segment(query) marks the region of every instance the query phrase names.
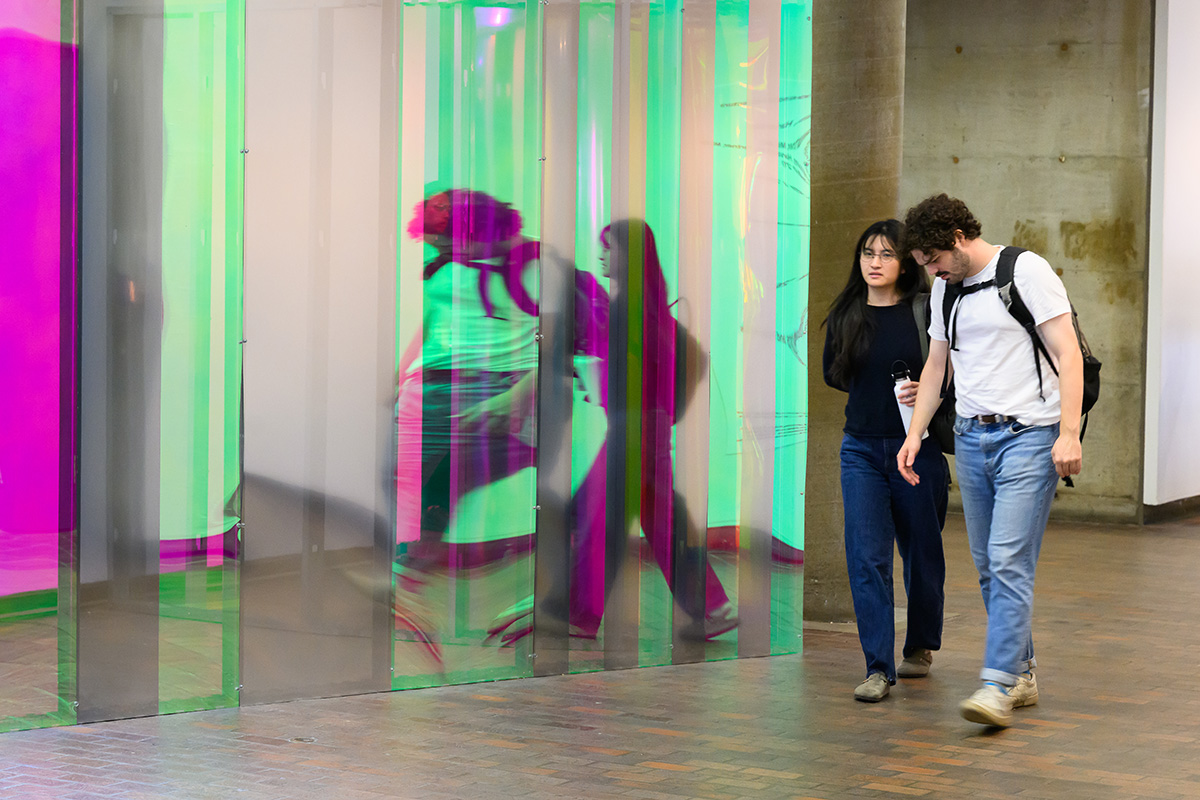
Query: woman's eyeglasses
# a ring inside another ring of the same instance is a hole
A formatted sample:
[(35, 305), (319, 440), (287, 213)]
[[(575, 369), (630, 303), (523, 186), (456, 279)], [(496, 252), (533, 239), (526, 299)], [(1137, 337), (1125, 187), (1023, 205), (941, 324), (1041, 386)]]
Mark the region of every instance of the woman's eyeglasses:
[(886, 264), (895, 262), (899, 259), (894, 252), (888, 251), (877, 252), (870, 249), (865, 249), (860, 252), (861, 261), (869, 263), (878, 257), (881, 262)]

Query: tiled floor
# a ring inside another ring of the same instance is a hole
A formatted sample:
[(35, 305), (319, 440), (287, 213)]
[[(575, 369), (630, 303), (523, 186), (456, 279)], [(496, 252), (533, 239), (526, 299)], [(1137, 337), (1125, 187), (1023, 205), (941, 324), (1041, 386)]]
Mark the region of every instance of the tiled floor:
[(0, 735), (0, 797), (7, 798), (384, 798), (662, 798), (789, 798), (900, 797), (961, 798), (1200, 798), (1200, 694), (1196, 687), (1200, 632), (1194, 621), (1200, 598), (1200, 521), (1146, 528), (1054, 525), (1047, 535), (1039, 573), (1036, 618), (1041, 704), (1018, 712), (1017, 725), (992, 733), (959, 719), (954, 706), (974, 688), (982, 644), (983, 618), (960, 519), (952, 519), (946, 534), (950, 558), (945, 642), (930, 678), (903, 682), (879, 705), (856, 704), (850, 695), (862, 667), (856, 638), (846, 625), (806, 630), (805, 655), (453, 687), (215, 711)]

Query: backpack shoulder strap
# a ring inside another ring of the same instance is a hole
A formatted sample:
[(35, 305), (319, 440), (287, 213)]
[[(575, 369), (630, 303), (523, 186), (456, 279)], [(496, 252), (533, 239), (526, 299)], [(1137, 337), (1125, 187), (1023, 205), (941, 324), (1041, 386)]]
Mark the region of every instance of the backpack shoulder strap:
[(1017, 258), (1025, 249), (1008, 245), (1001, 251), (996, 272), (996, 284), (1000, 297), (1008, 312), (1026, 331), (1030, 338), (1033, 347), (1035, 364), (1039, 383), (1039, 396), (1044, 398), (1041, 362), (1043, 357), (1053, 373), (1057, 376), (1058, 372), (1045, 345), (1037, 331), (1033, 316), (1023, 301), (1014, 283), (1015, 263)]
[(914, 297), (911, 304), (915, 323), (917, 328), (923, 363), (927, 360), (929, 351), (928, 328), (930, 321), (929, 293), (921, 292)]
[(949, 334), (950, 328), (950, 322), (954, 305), (960, 294), (962, 289), (961, 284), (954, 284), (946, 283), (942, 306), (944, 330)]
[(1020, 253), (1027, 252), (1023, 248), (1012, 246), (1002, 248), (997, 265), (995, 279), (997, 289), (1006, 308), (1013, 317), (1027, 329), (1032, 322), (1032, 316), (1019, 297), (1018, 293), (1014, 285), (1015, 262)]
[(953, 284), (945, 283), (942, 306), (943, 318), (943, 328), (946, 333), (948, 342), (944, 367), (943, 378), (939, 397), (946, 398), (949, 390), (951, 363), (950, 352), (954, 349), (953, 332), (950, 321), (951, 321), (955, 303), (960, 297), (962, 288), (960, 283)]

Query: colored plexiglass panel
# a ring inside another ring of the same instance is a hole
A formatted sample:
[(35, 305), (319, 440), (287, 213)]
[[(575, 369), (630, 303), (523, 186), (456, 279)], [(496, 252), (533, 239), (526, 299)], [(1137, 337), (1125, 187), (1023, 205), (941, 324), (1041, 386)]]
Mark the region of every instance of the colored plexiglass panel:
[(162, 68), (163, 168), (161, 248), (163, 311), (160, 381), (161, 414), (160, 459), (159, 698), (161, 711), (189, 710), (237, 704), (237, 538), (240, 509), (241, 258), (243, 10), (240, 2), (219, 2), (203, 7), (171, 1), (164, 7)]
[[(806, 293), (811, 22), (808, 4), (783, 0), (505, 3), (446, 2), (260, 9), (247, 22), (259, 56), (244, 73), (241, 2), (169, 3), (93, 7), (92, 107), (99, 144), (83, 149), (95, 302), (85, 300), (85, 383), (112, 388), (85, 416), (84, 466), (94, 490), (81, 537), (83, 713), (87, 718), (212, 706), (265, 700), (799, 649), (804, 465)], [(7, 242), (30, 267), (5, 287), (6, 370), (40, 406), (5, 409), (30, 424), (0, 439), (0, 538), (13, 557), (0, 575), (6, 611), (44, 612), (39, 705), (12, 709), (33, 725), (68, 719), (74, 684), (72, 420), (73, 242), (73, 109), (62, 70), (75, 63), (62, 16), (27, 12), (2, 40), (24, 79), (5, 88), (6, 122), (32, 107), (41, 126), (3, 126), (6, 185), (54, 186), (22, 200)], [(250, 93), (248, 249), (256, 266), (249, 338), (242, 333), (242, 87)], [(248, 543), (241, 575), (241, 340), (251, 339), (246, 396)], [(114, 655), (140, 662), (99, 675)]]
[(74, 454), (76, 223), (76, 53), (72, 3), (15, 3), (0, 9), (0, 185), (5, 198), (0, 240), (4, 242), (3, 287), (0, 291), (0, 371), (7, 387), (0, 399), (0, 610), (0, 730), (72, 721), (74, 663), (71, 636), (74, 610), (71, 578), (75, 512)]
[[(742, 319), (749, 305), (766, 306), (767, 342), (774, 342), (775, 239), (765, 277), (752, 275), (745, 254), (757, 158), (744, 155), (751, 76), (750, 8), (742, 2), (708, 7), (717, 69), (707, 92), (714, 126), (724, 137), (698, 156), (709, 161), (713, 258), (689, 268), (712, 273), (701, 310), (688, 309), (703, 334), (710, 428), (704, 451), (715, 459), (703, 507), (675, 511), (672, 484), (672, 423), (654, 417), (662, 398), (644, 396), (655, 379), (646, 373), (646, 358), (663, 360), (647, 349), (664, 318), (655, 306), (679, 303), (679, 174), (697, 164), (680, 162), (671, 143), (681, 137), (682, 7), (676, 3), (550, 3), (543, 18), (547, 141), (541, 177), (543, 205), (542, 243), (554, 242), (555, 268), (562, 268), (562, 242), (571, 242), (566, 267), (594, 286), (605, 310), (581, 310), (587, 292), (572, 298), (575, 331), (588, 328), (587, 313), (610, 314), (623, 325), (604, 328), (604, 356), (574, 341), (557, 345), (574, 352), (570, 474), (560, 485), (567, 494), (573, 552), (562, 568), (571, 587), (569, 611), (552, 607), (561, 597), (522, 598), (494, 618), (502, 634), (526, 633), (516, 623), (537, 606), (544, 620), (568, 612), (572, 669), (662, 663), (678, 657), (672, 639), (708, 621), (714, 630), (737, 609), (741, 501), (749, 487), (770, 497), (775, 473), (760, 469), (763, 447), (774, 456), (775, 425), (752, 447), (755, 471), (747, 478), (742, 468), (746, 371)], [(480, 192), (478, 209), (521, 190), (527, 178), (505, 174), (506, 161), (494, 147), (485, 166), (462, 140), (501, 142), (507, 126), (470, 105), (471, 98), (489, 98), (469, 21), (511, 17), (509, 12), (471, 4), (417, 4), (404, 8), (404, 82), (424, 103), (403, 105), (402, 164), (419, 165), (402, 180), (401, 197), (419, 192), (427, 202), (412, 213), (436, 226), (436, 215), (471, 214), (471, 202), (457, 190)], [(427, 488), (432, 470), (409, 455), (443, 434), (434, 430), (431, 393), (410, 387), (405, 431), (413, 441), (400, 442), (398, 628), (402, 645), (422, 657), (437, 659), (445, 625), (430, 624), (430, 578), (410, 563), (411, 553), (446, 543), (457, 519), (472, 519), (473, 537), (518, 541), (527, 489), (508, 492), (514, 515), (485, 499), (513, 476), (491, 473), (482, 481), (454, 472), (467, 491), (445, 490), (451, 521), (434, 521), (427, 512), (442, 506)], [(426, 236), (421, 254), (401, 248), (399, 319), (438, 325), (440, 308), (457, 308), (442, 334), (464, 351), (481, 345), (466, 326), (480, 323), (471, 313), (473, 282), (458, 295), (434, 289), (439, 269), (483, 269), (446, 253)], [(638, 241), (642, 246), (658, 230), (652, 262), (666, 294), (653, 298), (643, 282), (630, 279), (623, 293), (598, 269), (603, 230), (623, 219), (647, 219)], [(768, 501), (757, 551), (765, 555), (753, 577), (761, 617), (770, 618), (770, 571), (775, 561), (775, 516)], [(455, 411), (455, 389), (447, 382), (445, 408), (462, 415), (494, 394), (485, 388), (482, 397), (459, 387)], [(679, 601), (676, 567), (690, 572), (702, 600)], [(679, 561), (670, 544), (690, 523), (702, 527)], [(547, 448), (562, 421), (543, 419), (540, 462), (554, 461)], [(726, 630), (727, 640), (709, 644), (708, 656), (733, 655), (737, 634)], [(785, 253), (794, 254), (803, 225), (790, 219)], [(778, 105), (779, 63), (770, 52), (776, 96), (756, 103)], [(539, 557), (558, 531), (538, 529)], [(476, 231), (466, 247), (486, 250), (487, 234)], [(794, 552), (800, 540), (787, 521), (782, 524)], [(795, 582), (780, 613), (795, 610)], [(421, 328), (422, 360), (428, 355), (429, 328)], [(412, 684), (397, 659), (397, 686)], [(491, 461), (485, 446), (464, 460)], [(777, 224), (774, 206), (756, 224)], [(542, 288), (554, 283), (543, 257)], [(463, 80), (464, 91), (445, 78), (448, 70)], [(487, 512), (466, 517), (471, 500)], [(775, 398), (766, 397), (767, 415), (775, 414)], [(754, 56), (767, 56), (768, 45), (759, 44)], [(692, 610), (681, 622), (675, 606)], [(457, 119), (458, 129), (447, 129), (446, 117)], [(510, 457), (520, 449), (496, 445)], [(543, 389), (558, 379), (543, 374)], [(549, 635), (550, 650), (563, 643)]]
[(82, 105), (90, 130), (82, 145), (82, 356), (79, 668), (79, 718), (89, 720), (235, 705), (238, 700), (238, 565), (241, 295), (243, 10), (238, 0), (191, 3), (160, 1), (139, 3), (96, 2), (83, 7)]
[(417, 3), (403, 6), (400, 16), (404, 58), (399, 90), (399, 213), (397, 236), (397, 378), (395, 412), (394, 686), (398, 688), (527, 675), (533, 604), (533, 538), (535, 519), (534, 406), (537, 386), (540, 225), (537, 160), (539, 152), (538, 15), (523, 3)]

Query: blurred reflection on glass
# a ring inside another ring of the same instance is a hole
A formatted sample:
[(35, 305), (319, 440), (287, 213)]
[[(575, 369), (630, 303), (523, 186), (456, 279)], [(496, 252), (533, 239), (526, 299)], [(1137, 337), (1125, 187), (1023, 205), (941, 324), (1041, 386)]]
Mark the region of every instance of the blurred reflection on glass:
[[(603, 273), (611, 282), (608, 359), (596, 373), (588, 394), (596, 393), (608, 414), (609, 426), (606, 444), (576, 495), (576, 519), (579, 531), (576, 574), (572, 587), (572, 635), (594, 637), (604, 612), (604, 599), (624, 558), (628, 524), (636, 518), (678, 606), (689, 620), (683, 631), (685, 638), (709, 639), (731, 630), (738, 624), (732, 603), (711, 565), (706, 564), (703, 597), (674, 580), (673, 554), (676, 528), (687, 523), (688, 510), (674, 484), (672, 457), (672, 429), (696, 389), (696, 380), (685, 382), (677, 360), (690, 334), (672, 315), (666, 285), (653, 233), (644, 220), (618, 220), (601, 232)], [(635, 501), (620, 503), (604, 502), (605, 490), (632, 473), (639, 476)], [(640, 429), (640, 439), (631, 446), (613, 446), (618, 437), (627, 439), (631, 421)], [(694, 570), (702, 554), (693, 549), (683, 555)], [(606, 514), (618, 516), (606, 523)]]
[[(513, 519), (497, 519), (495, 507), (487, 514), (462, 512), (462, 499), (471, 492), (511, 477), (534, 465), (534, 404), (537, 358), (537, 276), (538, 243), (523, 236), (521, 214), (507, 204), (483, 192), (452, 189), (431, 194), (416, 208), (407, 229), (411, 237), (425, 241), (429, 253), (423, 269), (423, 317), (421, 331), (401, 355), (396, 413), (397, 453), (397, 617), (438, 662), (443, 658), (424, 593), (431, 572), (449, 567), (452, 549), (445, 546), (452, 521), (457, 529), (516, 526), (524, 535), (524, 548), (532, 531), (532, 504), (513, 510)], [(489, 563), (497, 554), (475, 547), (472, 561)]]
[[(569, 635), (577, 639), (597, 639), (605, 612), (605, 601), (624, 563), (630, 525), (636, 522), (649, 543), (654, 559), (686, 620), (683, 637), (701, 642), (734, 629), (738, 623), (732, 602), (712, 566), (702, 562), (703, 550), (685, 547), (676, 530), (692, 523), (680, 492), (675, 491), (672, 460), (672, 428), (696, 390), (700, 374), (685, 382), (678, 359), (691, 334), (672, 316), (667, 287), (653, 233), (643, 220), (620, 220), (601, 232), (603, 276), (610, 281), (611, 296), (587, 272), (575, 271), (575, 372), (586, 401), (604, 408), (608, 422), (606, 438), (571, 500), (574, 530), (569, 612), (543, 603), (540, 611), (558, 619), (569, 616)], [(532, 598), (499, 618), (491, 632), (510, 643), (532, 631)], [(674, 581), (676, 564), (705, 575), (702, 593), (693, 589), (688, 581)], [(627, 501), (622, 486), (633, 480), (634, 496)], [(639, 438), (628, 446), (631, 434)]]

